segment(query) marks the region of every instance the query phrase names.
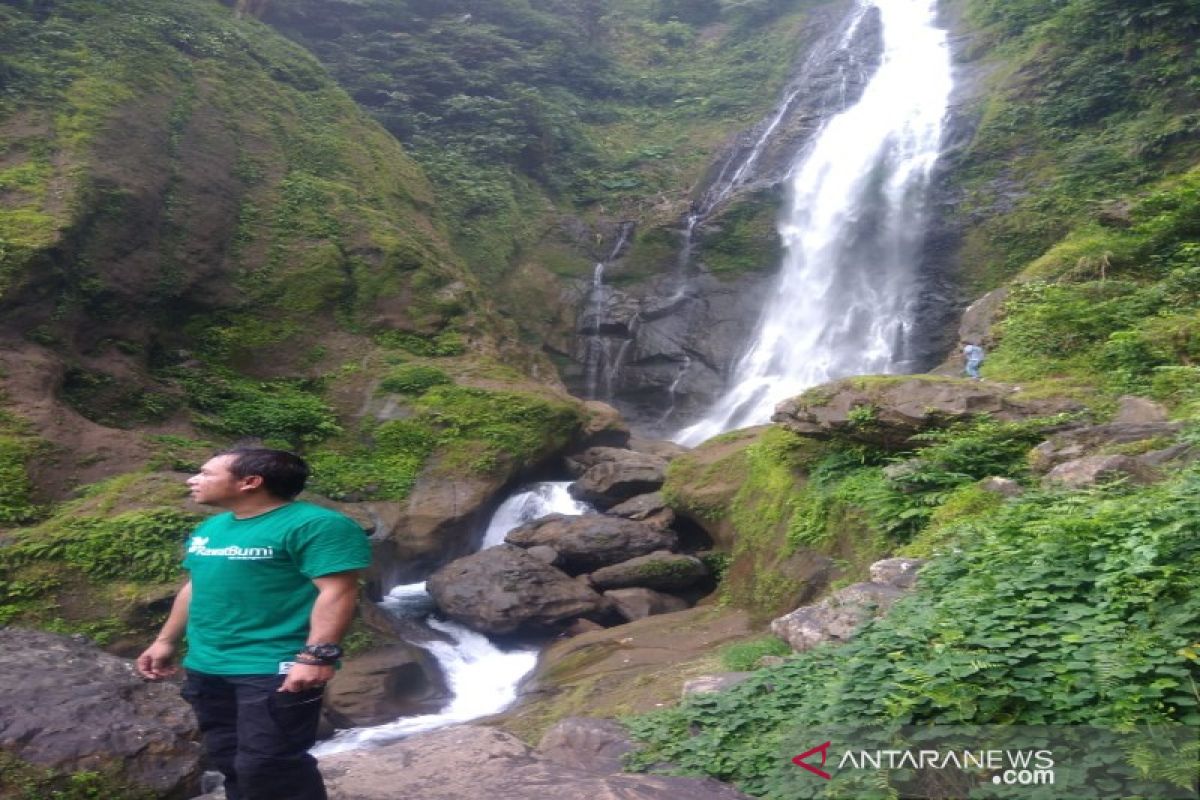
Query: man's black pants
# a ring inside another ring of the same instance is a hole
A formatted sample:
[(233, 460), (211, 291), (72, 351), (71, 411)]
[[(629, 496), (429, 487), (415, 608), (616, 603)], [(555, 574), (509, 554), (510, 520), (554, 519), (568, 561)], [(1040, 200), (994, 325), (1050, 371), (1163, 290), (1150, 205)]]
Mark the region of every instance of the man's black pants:
[(328, 800), (315, 759), (306, 751), (316, 742), (323, 688), (296, 693), (277, 691), (285, 675), (218, 676), (189, 670), (181, 694), (195, 709), (209, 759), (224, 776), (227, 800)]

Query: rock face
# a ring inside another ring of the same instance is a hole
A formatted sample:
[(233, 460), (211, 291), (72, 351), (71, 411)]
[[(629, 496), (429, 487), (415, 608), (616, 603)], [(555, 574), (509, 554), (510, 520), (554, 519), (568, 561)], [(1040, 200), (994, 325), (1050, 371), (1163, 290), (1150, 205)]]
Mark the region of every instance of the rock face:
[(105, 653), (91, 645), (71, 638), (42, 632), (0, 627), (0, 749), (26, 761), (66, 771), (116, 769), (121, 779), (150, 789), (162, 798), (183, 798), (193, 791), (200, 772), (200, 748), (194, 715), (173, 684), (148, 683), (135, 674), (132, 663)]
[(707, 575), (708, 571), (703, 562), (693, 556), (672, 554), (668, 552), (656, 552), (639, 557), (597, 570), (589, 575), (591, 584), (601, 589), (617, 589), (633, 587), (642, 587), (663, 591), (682, 590), (696, 583)]
[(659, 550), (674, 550), (677, 546), (677, 535), (672, 531), (659, 529), (639, 522), (614, 517), (596, 516), (571, 517), (560, 515), (549, 515), (515, 529), (507, 535), (506, 542), (523, 548), (546, 545), (558, 552), (560, 568), (573, 574), (587, 572)]
[(521, 630), (544, 630), (570, 619), (599, 612), (606, 604), (602, 597), (587, 586), (518, 547), (501, 545), (457, 560), (443, 567), (428, 578), (427, 587), (439, 609), (474, 630), (492, 634), (506, 634)]
[(805, 651), (828, 642), (842, 642), (851, 638), (858, 627), (870, 617), (886, 610), (904, 594), (903, 590), (888, 584), (866, 582), (853, 585), (840, 590), (815, 605), (802, 607), (771, 622), (771, 632), (783, 639), (796, 651)]
[[(462, 800), (466, 798), (490, 798), (497, 800), (659, 800), (746, 800), (744, 795), (716, 781), (651, 775), (630, 775), (613, 772), (612, 745), (600, 741), (595, 735), (559, 737), (543, 756), (509, 733), (477, 726), (453, 726), (374, 749), (332, 755), (320, 760), (331, 800), (393, 800), (399, 796), (429, 800)], [(583, 749), (569, 757), (563, 754), (571, 741)]]
[(1079, 404), (1061, 398), (1035, 401), (1013, 400), (1014, 387), (972, 381), (923, 376), (902, 378), (845, 379), (820, 386), (782, 403), (777, 407), (773, 420), (794, 433), (822, 440), (838, 435), (888, 448), (904, 448), (916, 434), (985, 415), (1005, 422), (1081, 410)]

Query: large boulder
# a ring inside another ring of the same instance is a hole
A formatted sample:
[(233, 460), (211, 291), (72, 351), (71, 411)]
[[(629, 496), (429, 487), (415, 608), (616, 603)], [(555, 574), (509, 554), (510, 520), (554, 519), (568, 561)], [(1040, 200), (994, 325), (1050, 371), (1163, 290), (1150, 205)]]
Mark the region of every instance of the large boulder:
[(589, 466), (579, 479), (568, 488), (572, 496), (602, 509), (616, 505), (623, 501), (641, 494), (653, 492), (659, 489), (664, 482), (667, 460), (659, 456), (632, 451), (603, 448), (610, 451), (612, 457)]
[(587, 572), (659, 550), (675, 550), (678, 544), (675, 532), (626, 519), (604, 516), (579, 516), (549, 515), (519, 527), (507, 534), (506, 541), (510, 544), (525, 548), (543, 545), (553, 548), (559, 556), (558, 566), (565, 571), (574, 574)]
[(1080, 404), (1068, 399), (1020, 400), (1015, 387), (991, 383), (931, 376), (847, 378), (817, 387), (779, 404), (772, 420), (799, 435), (824, 440), (839, 435), (878, 446), (896, 449), (907, 447), (915, 435), (986, 415), (1002, 421), (1013, 421), (1082, 410)]
[(147, 682), (136, 674), (132, 662), (108, 654), (79, 638), (0, 626), (0, 749), (25, 761), (68, 772), (113, 770), (117, 778), (148, 789), (163, 798), (183, 798), (193, 793), (200, 773), (201, 752), (196, 722), (188, 704), (180, 698), (177, 685)]
[(672, 591), (686, 589), (708, 575), (708, 568), (696, 557), (658, 551), (597, 570), (588, 575), (592, 585), (600, 589), (617, 589), (640, 587), (664, 591)]
[(588, 764), (585, 751), (568, 760), (560, 754), (562, 744), (553, 745), (552, 757), (543, 756), (513, 735), (489, 727), (463, 725), (421, 734), (378, 748), (334, 754), (320, 760), (331, 800), (392, 800), (398, 796), (428, 800), (461, 800), (465, 798), (491, 798), (498, 800), (675, 800), (686, 797), (695, 800), (749, 800), (729, 786), (710, 780), (652, 775), (637, 775), (616, 773), (617, 760), (610, 755), (613, 746), (585, 736), (587, 749), (596, 748), (597, 757)]
[(828, 642), (843, 642), (851, 639), (857, 628), (867, 620), (885, 611), (905, 594), (904, 590), (889, 584), (863, 582), (842, 589), (816, 604), (803, 607), (772, 621), (770, 628), (774, 634), (785, 641), (796, 651), (805, 651)]
[(427, 588), (438, 608), (452, 618), (477, 631), (490, 634), (507, 634), (522, 630), (545, 630), (576, 617), (597, 613), (606, 607), (604, 599), (589, 587), (520, 548), (510, 545), (500, 545), (457, 560), (441, 568), (427, 579)]

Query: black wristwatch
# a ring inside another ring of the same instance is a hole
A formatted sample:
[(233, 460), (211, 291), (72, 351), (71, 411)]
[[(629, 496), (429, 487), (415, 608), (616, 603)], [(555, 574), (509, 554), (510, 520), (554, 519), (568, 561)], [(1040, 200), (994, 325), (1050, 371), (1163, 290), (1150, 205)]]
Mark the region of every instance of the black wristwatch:
[(343, 656), (343, 650), (338, 644), (328, 643), (318, 643), (305, 645), (297, 656), (306, 656), (314, 662), (323, 665), (333, 665)]

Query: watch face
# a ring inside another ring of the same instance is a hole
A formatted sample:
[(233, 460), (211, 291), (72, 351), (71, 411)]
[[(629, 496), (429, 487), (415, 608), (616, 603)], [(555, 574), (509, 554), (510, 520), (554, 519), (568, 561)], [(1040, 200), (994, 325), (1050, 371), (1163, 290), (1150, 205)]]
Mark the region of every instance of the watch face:
[(324, 660), (336, 660), (342, 656), (342, 648), (334, 644), (317, 644), (305, 646), (305, 651), (318, 658)]

